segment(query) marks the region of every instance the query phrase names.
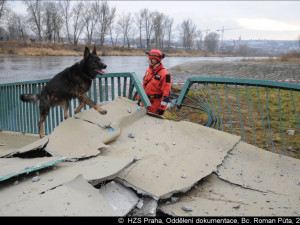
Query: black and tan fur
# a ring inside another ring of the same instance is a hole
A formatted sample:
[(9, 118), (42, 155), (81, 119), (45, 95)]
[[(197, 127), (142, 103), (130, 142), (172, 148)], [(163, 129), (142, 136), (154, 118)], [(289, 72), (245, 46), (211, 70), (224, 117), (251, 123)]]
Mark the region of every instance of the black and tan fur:
[(75, 109), (75, 113), (78, 113), (84, 106), (86, 104), (90, 106), (102, 114), (106, 114), (108, 112), (103, 109), (89, 98), (86, 93), (90, 89), (92, 81), (96, 76), (98, 74), (102, 75), (105, 73), (101, 70), (106, 68), (107, 66), (103, 63), (97, 55), (95, 46), (91, 54), (87, 46), (84, 51), (84, 58), (79, 62), (70, 67), (67, 68), (53, 77), (46, 85), (42, 90), (40, 94), (22, 94), (20, 97), (21, 100), (27, 102), (40, 102), (39, 107), (40, 116), (39, 125), (39, 130), (40, 138), (44, 137), (43, 127), (43, 123), (49, 112), (50, 108), (59, 105), (63, 108), (64, 112), (64, 117), (66, 120), (69, 116), (68, 110), (69, 108), (69, 101), (73, 98), (78, 98), (80, 102), (79, 106)]

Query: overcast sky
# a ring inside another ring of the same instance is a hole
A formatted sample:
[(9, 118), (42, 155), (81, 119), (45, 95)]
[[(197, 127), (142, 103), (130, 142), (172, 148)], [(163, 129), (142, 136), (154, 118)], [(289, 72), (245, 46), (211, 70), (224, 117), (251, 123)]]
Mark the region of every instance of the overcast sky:
[[(209, 29), (211, 33), (213, 31), (221, 34), (220, 30), (224, 27), (224, 34), (223, 39), (228, 40), (236, 40), (241, 36), (241, 40), (256, 39), (289, 40), (296, 40), (300, 34), (300, 1), (136, 1), (119, 1), (109, 0), (109, 6), (116, 6), (117, 11), (117, 15), (129, 12), (133, 13), (145, 8), (152, 10), (156, 10), (165, 14), (173, 18), (175, 26), (186, 19), (190, 19), (196, 24), (198, 29), (203, 30)], [(15, 6), (14, 9), (19, 12), (26, 12), (26, 6), (21, 2), (10, 2)]]

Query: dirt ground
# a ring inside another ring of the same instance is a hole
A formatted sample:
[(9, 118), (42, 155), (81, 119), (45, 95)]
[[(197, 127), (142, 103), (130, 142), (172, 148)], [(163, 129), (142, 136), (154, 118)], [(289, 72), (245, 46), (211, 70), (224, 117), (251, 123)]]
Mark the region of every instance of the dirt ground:
[(255, 79), (268, 80), (272, 81), (285, 79), (296, 80), (300, 79), (300, 63), (287, 63), (265, 62), (239, 61), (216, 61), (208, 60), (202, 61), (199, 60), (175, 66), (167, 69), (171, 74), (172, 78), (172, 82), (177, 83), (181, 82), (185, 82), (188, 78), (193, 77), (213, 77), (236, 78)]

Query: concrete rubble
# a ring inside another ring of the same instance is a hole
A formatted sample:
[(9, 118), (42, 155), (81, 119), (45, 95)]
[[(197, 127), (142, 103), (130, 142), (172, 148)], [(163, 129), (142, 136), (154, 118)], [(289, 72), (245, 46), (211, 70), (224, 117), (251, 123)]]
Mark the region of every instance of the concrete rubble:
[(154, 199), (150, 197), (141, 197), (136, 207), (131, 211), (130, 216), (137, 216), (135, 217), (141, 216), (154, 217), (156, 216), (156, 212), (157, 210), (158, 204), (157, 200)]
[[(1, 139), (0, 152), (0, 216), (7, 216), (153, 216), (162, 215), (183, 216), (300, 216), (300, 160), (268, 152), (243, 142), (240, 137), (185, 121), (179, 122), (164, 120), (147, 115), (146, 110), (137, 106), (136, 102), (123, 98), (118, 98), (102, 107), (108, 111), (108, 115), (101, 115), (93, 109), (83, 111), (64, 121), (48, 136), (18, 148), (9, 149), (9, 144)], [(49, 157), (18, 158), (19, 152), (43, 151)]]
[(0, 158), (0, 163), (1, 167), (0, 174), (0, 181), (3, 181), (11, 178), (12, 177), (17, 176), (21, 174), (24, 174), (32, 172), (47, 167), (51, 166), (64, 160), (66, 158), (56, 157), (43, 157), (45, 158), (33, 159), (25, 159), (21, 160), (16, 158)]
[(137, 205), (139, 201), (138, 197), (134, 191), (130, 189), (125, 187), (117, 182), (112, 181), (100, 188), (100, 193), (110, 205), (117, 213), (118, 216), (125, 216)]
[[(20, 133), (16, 133), (7, 131), (2, 131), (1, 134), (1, 143), (4, 143), (0, 145), (0, 157), (9, 157), (19, 153), (23, 153), (41, 148), (48, 142), (48, 138), (46, 137), (41, 139), (40, 140), (38, 135), (34, 135), (28, 134), (24, 135)], [(14, 141), (17, 140), (19, 141)]]

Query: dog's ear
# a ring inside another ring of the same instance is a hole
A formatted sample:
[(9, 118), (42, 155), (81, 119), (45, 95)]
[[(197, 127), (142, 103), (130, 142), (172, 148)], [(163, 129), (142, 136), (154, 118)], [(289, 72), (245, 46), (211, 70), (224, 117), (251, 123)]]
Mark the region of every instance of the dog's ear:
[(84, 56), (84, 58), (87, 58), (90, 54), (89, 48), (87, 47), (85, 47)]
[(96, 48), (96, 47), (95, 45), (92, 53), (93, 54), (97, 55)]

